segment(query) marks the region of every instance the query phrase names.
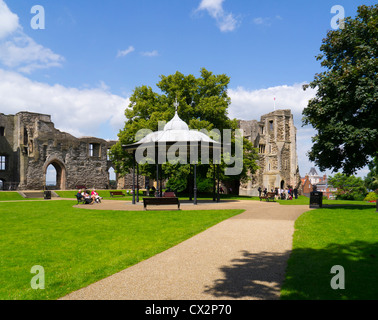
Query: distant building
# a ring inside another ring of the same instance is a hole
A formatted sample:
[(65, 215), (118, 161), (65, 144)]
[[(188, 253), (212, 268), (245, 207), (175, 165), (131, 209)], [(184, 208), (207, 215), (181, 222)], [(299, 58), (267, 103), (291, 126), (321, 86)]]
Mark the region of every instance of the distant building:
[(309, 173), (303, 178), (301, 178), (302, 194), (308, 197), (310, 196), (310, 194), (314, 189), (316, 186), (316, 190), (320, 192), (323, 192), (323, 196), (325, 196), (329, 199), (331, 199), (335, 198), (334, 194), (337, 190), (337, 188), (335, 188), (331, 185), (328, 183), (328, 179), (327, 175), (324, 174), (322, 177), (317, 173), (316, 169), (312, 167)]

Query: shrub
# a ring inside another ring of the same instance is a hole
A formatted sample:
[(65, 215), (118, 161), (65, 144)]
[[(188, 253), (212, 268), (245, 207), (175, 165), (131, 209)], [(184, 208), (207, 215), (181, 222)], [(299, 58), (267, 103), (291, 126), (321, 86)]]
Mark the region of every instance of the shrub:
[(364, 201), (376, 201), (378, 198), (378, 194), (374, 192), (369, 192), (371, 193), (368, 193), (366, 197), (365, 196)]

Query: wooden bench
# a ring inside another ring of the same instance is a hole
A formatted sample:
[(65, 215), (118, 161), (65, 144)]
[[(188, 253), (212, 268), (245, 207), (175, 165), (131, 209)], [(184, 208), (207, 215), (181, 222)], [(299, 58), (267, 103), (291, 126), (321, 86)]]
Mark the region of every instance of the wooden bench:
[(167, 191), (169, 192), (164, 192), (163, 197), (176, 197), (175, 193), (173, 192)]
[(271, 200), (275, 201), (275, 193), (273, 192), (269, 192), (265, 195), (267, 196), (263, 196), (263, 195), (259, 197), (260, 199), (260, 201), (264, 199), (269, 202)]
[(155, 197), (157, 198), (152, 197), (150, 198), (143, 198), (144, 211), (145, 210), (147, 210), (147, 205), (178, 205), (178, 210), (180, 210), (180, 205), (179, 198), (175, 197)]
[(110, 191), (110, 195), (111, 197), (116, 196), (125, 196), (125, 194), (123, 192), (119, 191)]
[(84, 205), (85, 201), (85, 198), (84, 197), (80, 197), (76, 194), (74, 195), (76, 196), (78, 203), (77, 204), (83, 203)]

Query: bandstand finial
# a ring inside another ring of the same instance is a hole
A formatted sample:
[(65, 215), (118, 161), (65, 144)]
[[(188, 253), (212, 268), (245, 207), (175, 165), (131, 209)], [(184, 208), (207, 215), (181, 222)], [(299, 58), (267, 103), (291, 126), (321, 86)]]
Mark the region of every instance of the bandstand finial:
[(178, 108), (179, 104), (177, 100), (177, 97), (176, 97), (174, 105), (176, 113), (178, 110)]

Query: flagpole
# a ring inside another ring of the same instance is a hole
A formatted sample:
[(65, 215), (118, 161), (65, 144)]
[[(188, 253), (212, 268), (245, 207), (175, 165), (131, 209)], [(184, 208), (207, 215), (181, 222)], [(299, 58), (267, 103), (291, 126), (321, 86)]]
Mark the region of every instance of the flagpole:
[(276, 98), (274, 96), (274, 111), (276, 111)]

